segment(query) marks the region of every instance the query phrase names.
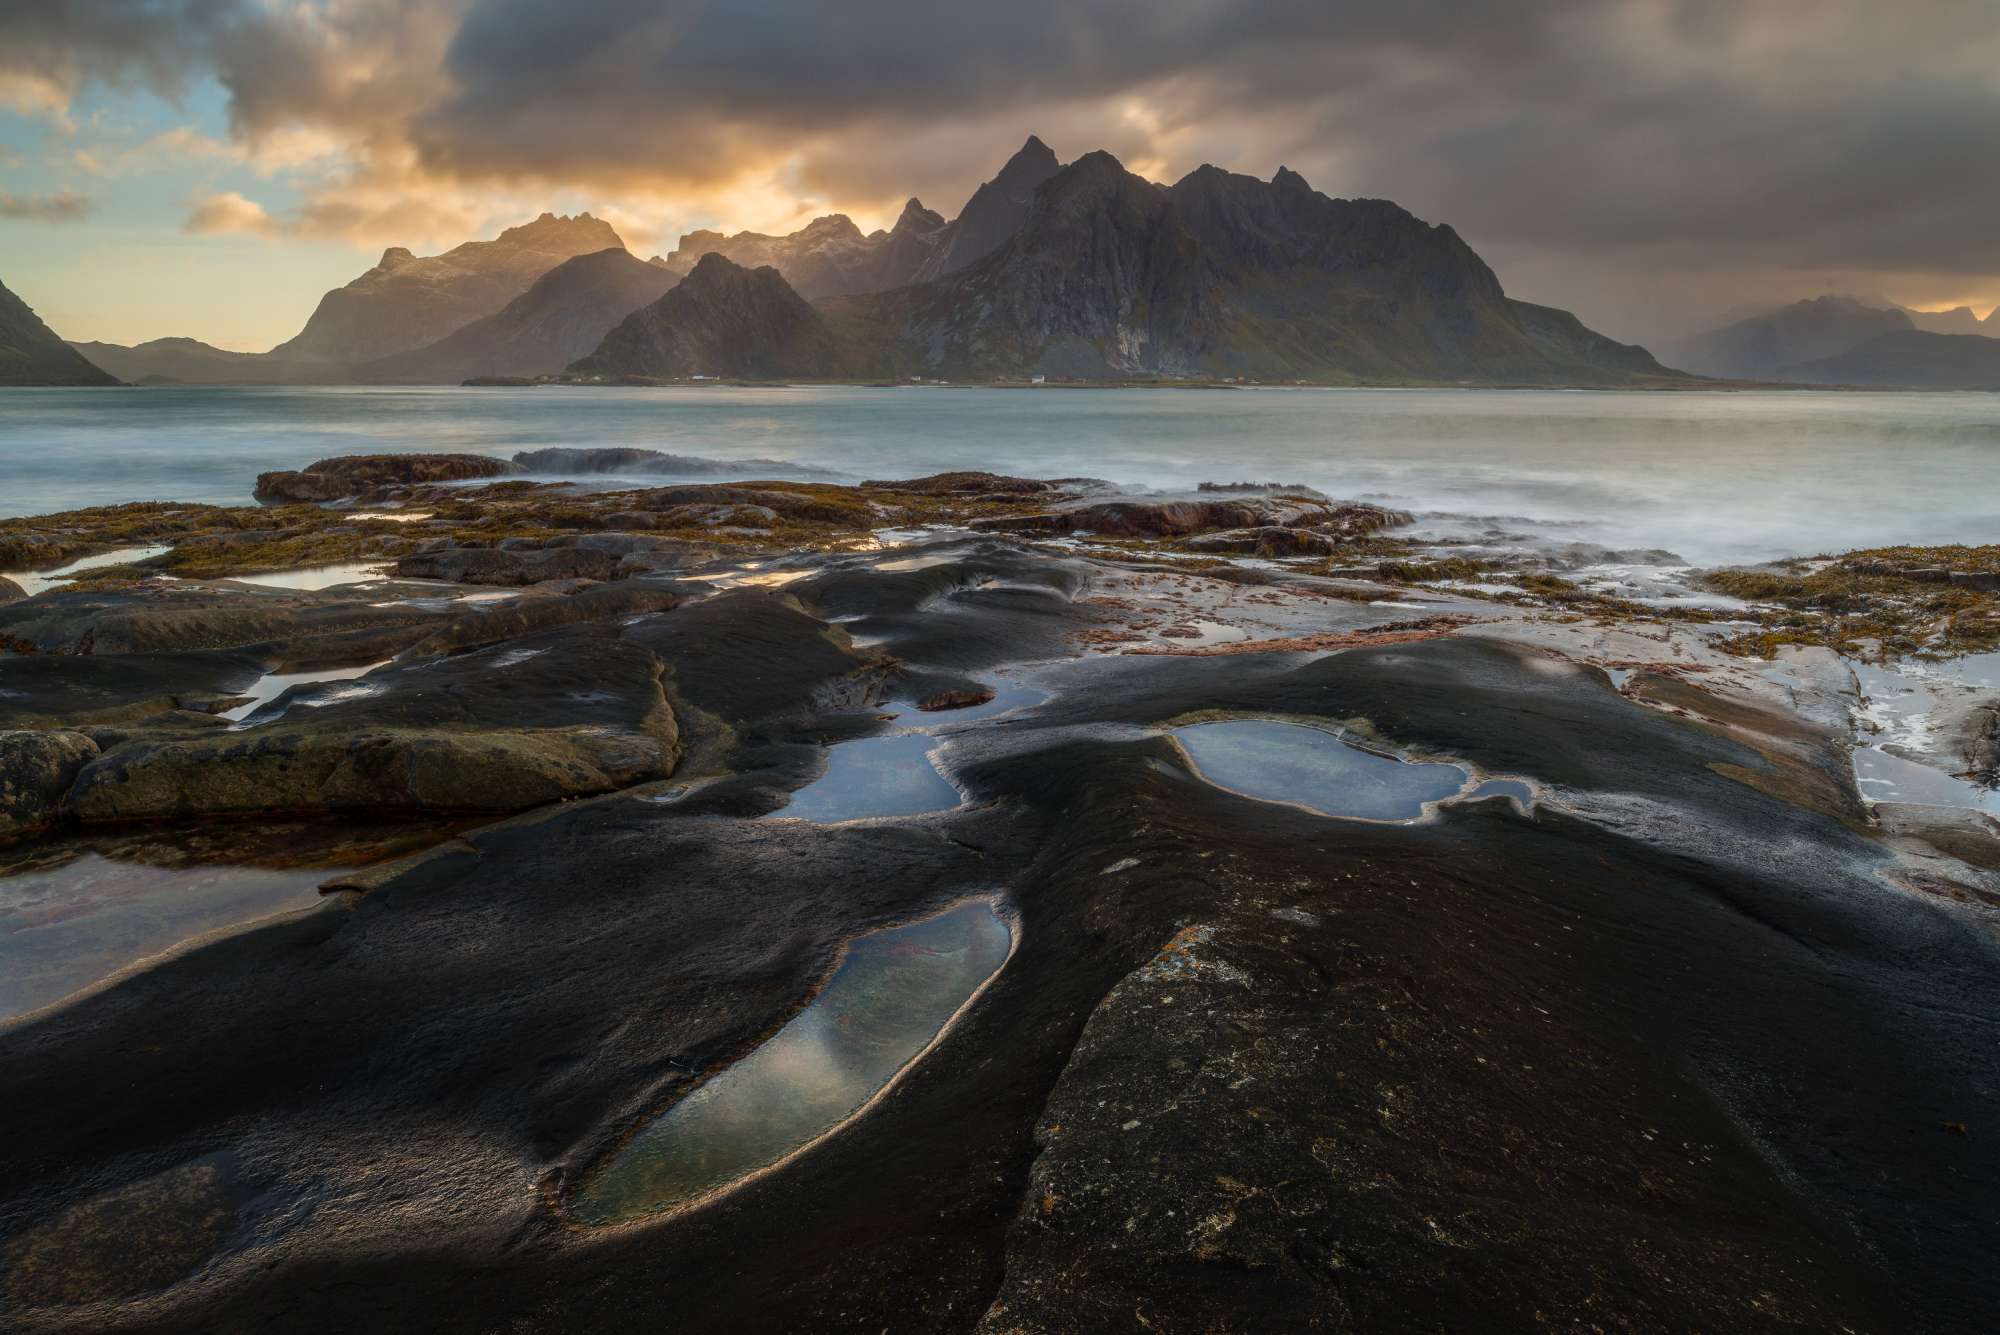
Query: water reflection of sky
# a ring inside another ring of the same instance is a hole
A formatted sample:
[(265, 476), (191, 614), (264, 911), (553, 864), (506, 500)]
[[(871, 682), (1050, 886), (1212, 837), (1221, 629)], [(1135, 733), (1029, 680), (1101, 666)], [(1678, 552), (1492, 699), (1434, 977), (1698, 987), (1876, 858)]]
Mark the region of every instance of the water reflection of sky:
[(1011, 933), (989, 900), (974, 900), (931, 918), (861, 936), (850, 943), (845, 959), (819, 996), (763, 1045), (683, 1098), (589, 1178), (571, 1208), (585, 1222), (606, 1223), (658, 1212), (730, 1184), (827, 1133), (867, 1103), (925, 1048), (970, 996), (1000, 969), (1011, 948)]
[(1174, 735), (1203, 777), (1222, 787), (1256, 798), (1305, 806), (1330, 816), (1377, 820), (1409, 820), (1421, 816), (1426, 804), (1457, 796), (1466, 785), (1468, 772), (1456, 765), (1441, 763), (1409, 763), (1352, 747), (1331, 732), (1310, 726), (1266, 720), (1244, 720), (1191, 725), (1177, 729)]
[(860, 819), (908, 816), (953, 808), (961, 802), (960, 792), (941, 776), (928, 755), (939, 743), (934, 737), (917, 733), (894, 733), (839, 743), (828, 750), (828, 767), (822, 776), (794, 793), (778, 816), (823, 823)]
[(218, 866), (166, 869), (86, 854), (57, 868), (0, 877), (0, 1020), (53, 1002), (133, 963), (211, 930), (318, 903), (317, 884), (338, 873), (328, 868), (281, 870)]

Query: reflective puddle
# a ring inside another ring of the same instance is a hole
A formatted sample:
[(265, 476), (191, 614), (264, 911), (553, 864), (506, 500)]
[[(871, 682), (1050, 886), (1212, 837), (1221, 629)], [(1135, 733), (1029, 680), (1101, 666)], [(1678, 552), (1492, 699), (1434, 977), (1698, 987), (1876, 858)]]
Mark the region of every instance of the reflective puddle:
[(115, 550), (80, 559), (56, 569), (36, 572), (0, 572), (0, 576), (10, 580), (30, 596), (41, 593), (75, 575), (93, 569), (141, 561), (165, 554), (173, 549), (169, 546), (157, 545)]
[(688, 1094), (586, 1178), (569, 1209), (583, 1223), (607, 1224), (646, 1216), (692, 1202), (776, 1163), (830, 1133), (860, 1110), (920, 1056), (972, 996), (1005, 965), (1012, 935), (992, 900), (973, 900), (930, 918), (857, 937), (823, 991), (769, 1041)]
[(724, 573), (682, 576), (685, 581), (709, 584), (719, 589), (746, 587), (777, 588), (805, 578), (817, 572), (810, 570), (795, 570), (759, 572), (756, 567), (746, 567), (740, 571)]
[(1330, 731), (1305, 725), (1264, 720), (1244, 720), (1188, 725), (1172, 732), (1204, 780), (1249, 797), (1303, 806), (1329, 816), (1386, 821), (1412, 820), (1422, 816), (1426, 804), (1457, 797), (1468, 784), (1468, 772), (1455, 764), (1407, 762), (1354, 747)]
[(0, 1021), (54, 1002), (128, 966), (202, 933), (319, 903), (318, 884), (340, 871), (327, 868), (275, 869), (217, 866), (172, 869), (114, 861), (92, 853), (59, 867), (0, 877)]
[(382, 578), (394, 563), (385, 562), (332, 565), (300, 570), (229, 576), (231, 582), (291, 590), (316, 591), (347, 584), (369, 581)]
[(941, 776), (927, 754), (939, 744), (935, 738), (919, 733), (899, 733), (840, 743), (829, 749), (827, 772), (795, 793), (778, 816), (822, 823), (861, 819), (908, 816), (953, 808), (961, 804), (960, 792)]
[(2000, 816), (2000, 794), (1935, 768), (1920, 764), (1872, 747), (1862, 747), (1853, 752), (1853, 764), (1859, 794), (1869, 803), (1893, 803), (1971, 809)]
[[(291, 674), (267, 674), (241, 693), (251, 698), (249, 702), (223, 712), (218, 716), (229, 720), (240, 729), (274, 721), (283, 715), (284, 710), (269, 712), (268, 716), (251, 720), (253, 716), (294, 687), (321, 683), (352, 681), (387, 664), (391, 659), (354, 667)], [(321, 692), (293, 703), (314, 707), (319, 707), (373, 693), (373, 687), (357, 687), (342, 691)]]

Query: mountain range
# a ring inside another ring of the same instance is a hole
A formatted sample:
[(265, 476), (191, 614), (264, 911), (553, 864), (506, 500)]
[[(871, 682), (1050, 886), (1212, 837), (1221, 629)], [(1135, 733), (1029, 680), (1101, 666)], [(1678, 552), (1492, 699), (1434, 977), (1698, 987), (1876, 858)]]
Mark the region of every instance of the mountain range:
[[(262, 354), (231, 352), (185, 338), (73, 347), (109, 377), (140, 383), (451, 383), (477, 376), (852, 378), (1233, 378), (1348, 383), (1619, 384), (1685, 382), (1688, 373), (1761, 381), (1966, 388), (1992, 386), (2000, 313), (1916, 312), (1879, 299), (1829, 297), (1753, 314), (1666, 348), (1665, 362), (1589, 330), (1568, 313), (1509, 298), (1489, 266), (1449, 227), (1426, 223), (1386, 200), (1328, 198), (1285, 168), (1266, 182), (1206, 165), (1169, 186), (1144, 180), (1101, 151), (1066, 164), (1033, 137), (949, 219), (912, 197), (892, 227), (865, 233), (843, 214), (822, 217), (787, 235), (690, 231), (670, 253), (642, 263), (602, 219), (550, 215), (430, 257), (391, 247), (367, 273), (325, 295), (299, 335)], [(9, 376), (86, 377), (73, 360), (48, 351), (46, 328), (10, 296), (4, 313)], [(17, 349), (42, 335), (33, 361)]]
[(1829, 295), (1729, 322), (1712, 331), (1665, 346), (1665, 355), (1676, 365), (1698, 374), (1737, 379), (1793, 383), (1953, 389), (2000, 389), (2000, 307), (1982, 321), (1967, 307), (1939, 313), (1918, 312), (1881, 300)]
[(1508, 299), (1490, 268), (1448, 227), (1428, 225), (1388, 201), (1330, 199), (1284, 168), (1269, 183), (1205, 165), (1169, 188), (1137, 177), (1106, 152), (1091, 153), (1043, 178), (1023, 198), (1010, 182), (1040, 175), (1046, 148), (1032, 139), (1000, 175), (970, 205), (954, 228), (937, 277), (879, 292), (806, 299), (775, 265), (748, 272), (719, 251), (705, 257), (682, 285), (618, 326), (595, 353), (570, 368), (581, 376), (863, 377), (917, 375), (967, 379), (1040, 375), (1085, 380), (1169, 377), (1235, 377), (1343, 382), (1631, 383), (1673, 375), (1644, 351), (1594, 334), (1566, 313)]

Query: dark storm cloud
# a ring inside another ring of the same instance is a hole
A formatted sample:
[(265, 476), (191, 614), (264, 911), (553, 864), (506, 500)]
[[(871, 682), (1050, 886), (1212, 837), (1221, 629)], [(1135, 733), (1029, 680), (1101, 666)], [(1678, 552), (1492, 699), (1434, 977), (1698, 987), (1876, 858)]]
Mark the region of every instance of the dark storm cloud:
[(1023, 0), (943, 12), (935, 4), (598, 0), (552, 8), (535, 0), (477, 0), (466, 13), (445, 61), (455, 88), (416, 122), (417, 140), (432, 161), (472, 173), (651, 172), (697, 177), (726, 169), (735, 153), (792, 144), (837, 160), (851, 131), (892, 162), (900, 140), (940, 120), (972, 126), (1004, 119), (1031, 130), (1042, 112), (1144, 94), (1161, 125), (1245, 168), (1290, 159), (1342, 193), (1388, 194), (1494, 241), (1596, 250), (1658, 244), (1767, 262), (1992, 273), (2000, 181), (2000, 21), (1988, 5), (1638, 0), (1634, 3), (1336, 4)]
[[(498, 181), (656, 194), (780, 176), (801, 194), (867, 208), (915, 191), (949, 210), (1030, 130), (1070, 157), (1100, 145), (1166, 176), (1208, 161), (1264, 174), (1285, 161), (1330, 193), (1390, 197), (1461, 232), (1548, 290), (1633, 310), (1715, 283), (1775, 289), (1837, 275), (1921, 276), (1937, 288), (2000, 289), (1994, 234), (2000, 195), (2000, 23), (1991, 4), (1924, 0), (1521, 0), (1474, 3), (1289, 0), (1021, 0), (944, 5), (903, 0), (408, 0), (337, 0), (277, 8), (218, 0), (79, 0), (35, 10), (26, 31), (29, 61), (169, 85), (187, 65), (207, 63), (230, 89), (242, 133), (295, 123), (338, 127), (397, 162), (405, 180)], [(0, 72), (19, 55), (11, 29)]]
[(121, 88), (141, 87), (172, 96), (183, 90), (188, 78), (203, 66), (210, 38), (240, 11), (243, 0), (6, 0), (0, 7), (0, 101), (32, 108), (31, 90), (68, 94), (90, 79)]

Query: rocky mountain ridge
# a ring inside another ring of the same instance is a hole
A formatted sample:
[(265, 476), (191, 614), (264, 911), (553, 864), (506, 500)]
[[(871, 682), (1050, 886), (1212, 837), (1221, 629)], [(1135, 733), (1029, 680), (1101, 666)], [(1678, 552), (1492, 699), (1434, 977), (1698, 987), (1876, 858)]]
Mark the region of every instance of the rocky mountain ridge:
[[(784, 303), (763, 279), (754, 320), (724, 304), (666, 300), (629, 321), (573, 373), (596, 376), (689, 374), (695, 349), (704, 375), (869, 376), (918, 375), (963, 378), (1046, 375), (1069, 378), (1234, 377), (1328, 381), (1615, 383), (1670, 375), (1648, 353), (1593, 334), (1567, 314), (1510, 300), (1489, 268), (1449, 227), (1427, 225), (1388, 201), (1328, 199), (1288, 169), (1266, 182), (1204, 166), (1169, 188), (1130, 173), (1108, 153), (1096, 151), (1062, 168), (1037, 185), (1018, 229), (980, 260), (934, 280), (873, 294)], [(797, 364), (761, 356), (756, 370), (719, 354), (771, 338), (808, 352)], [(717, 268), (707, 280), (715, 288), (742, 281)]]

